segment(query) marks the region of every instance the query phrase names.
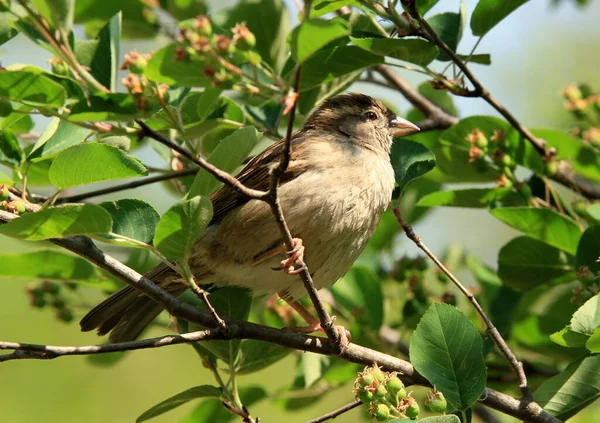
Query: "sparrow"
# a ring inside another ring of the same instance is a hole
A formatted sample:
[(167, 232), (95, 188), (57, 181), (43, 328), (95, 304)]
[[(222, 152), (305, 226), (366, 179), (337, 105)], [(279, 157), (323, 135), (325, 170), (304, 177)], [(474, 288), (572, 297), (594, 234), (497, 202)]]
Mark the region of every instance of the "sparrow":
[[(289, 166), (281, 178), (278, 192), (283, 213), (294, 239), (294, 250), (287, 252), (270, 207), (266, 202), (246, 198), (227, 185), (222, 186), (210, 196), (214, 212), (211, 222), (194, 244), (189, 264), (199, 285), (248, 287), (256, 294), (276, 293), (302, 315), (309, 325), (299, 331), (310, 332), (320, 329), (319, 322), (295, 300), (307, 293), (300, 278), (291, 275), (298, 273), (297, 263), (306, 262), (317, 290), (331, 286), (349, 270), (368, 242), (390, 202), (395, 183), (390, 154), (393, 138), (410, 134), (420, 130), (417, 126), (399, 117), (380, 101), (361, 93), (348, 93), (326, 99), (309, 116), (292, 136)], [(80, 322), (82, 332), (96, 329), (99, 335), (109, 334), (110, 343), (134, 340), (162, 311), (163, 306), (129, 286), (113, 294), (90, 311)], [(240, 182), (253, 189), (268, 190), (271, 171), (278, 166), (285, 141), (281, 139), (253, 158), (236, 176)], [(144, 275), (175, 296), (182, 294), (187, 288), (185, 281), (169, 265), (161, 264)]]

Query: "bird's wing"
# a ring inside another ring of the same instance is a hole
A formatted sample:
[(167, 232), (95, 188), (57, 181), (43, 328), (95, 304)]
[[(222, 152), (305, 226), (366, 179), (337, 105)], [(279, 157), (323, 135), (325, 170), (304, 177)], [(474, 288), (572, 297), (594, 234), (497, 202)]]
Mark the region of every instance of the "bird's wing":
[[(247, 165), (235, 176), (239, 181), (246, 186), (252, 189), (261, 190), (269, 190), (270, 171), (279, 163), (284, 145), (284, 140), (280, 140), (270, 146), (247, 163)], [(248, 198), (242, 195), (232, 188), (227, 185), (223, 185), (210, 196), (213, 206), (213, 215), (211, 224), (218, 223), (232, 210), (248, 202)], [(287, 170), (280, 180), (280, 186), (294, 179), (301, 174), (307, 169), (306, 163), (295, 150), (293, 147), (300, 143), (301, 139), (294, 137), (292, 140), (292, 150), (290, 156), (290, 161)]]

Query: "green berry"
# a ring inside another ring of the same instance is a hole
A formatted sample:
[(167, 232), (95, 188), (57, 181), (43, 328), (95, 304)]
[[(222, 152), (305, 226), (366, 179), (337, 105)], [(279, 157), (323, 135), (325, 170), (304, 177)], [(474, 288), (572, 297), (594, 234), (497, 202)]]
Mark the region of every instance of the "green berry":
[(31, 305), (36, 308), (43, 308), (45, 307), (47, 303), (46, 299), (42, 296), (34, 295), (31, 299)]
[(0, 100), (0, 117), (6, 117), (10, 115), (13, 111), (13, 107), (10, 101), (6, 100)]
[(485, 136), (481, 136), (476, 139), (475, 144), (478, 148), (482, 149), (486, 149), (488, 145), (488, 141), (486, 137)]
[(385, 383), (386, 388), (390, 393), (395, 394), (399, 392), (400, 390), (404, 389), (404, 385), (402, 381), (395, 375), (394, 375), (388, 379)]
[(384, 397), (388, 393), (384, 385), (382, 384), (380, 384), (375, 392), (373, 393), (374, 399), (380, 399)]
[(513, 163), (511, 156), (507, 154), (506, 154), (502, 157), (501, 161), (501, 164), (506, 167), (510, 167)]
[(545, 174), (548, 176), (552, 176), (557, 173), (558, 170), (558, 166), (556, 162), (554, 161), (547, 161), (545, 165)]
[(386, 373), (384, 372), (375, 364), (371, 371), (372, 376), (379, 382), (381, 383), (385, 380), (386, 376)]
[(44, 281), (41, 286), (41, 288), (44, 292), (55, 295), (59, 293), (60, 291), (60, 285), (54, 282), (48, 281)]
[(440, 391), (435, 390), (429, 392), (426, 400), (425, 401), (425, 408), (435, 413), (442, 413), (446, 412), (447, 408), (447, 402), (444, 396)]
[(3, 201), (8, 199), (9, 195), (9, 191), (8, 186), (4, 185), (0, 185), (0, 201)]
[(375, 380), (374, 376), (372, 374), (365, 372), (366, 373), (362, 374), (358, 381), (359, 381), (359, 384), (364, 387), (367, 386), (371, 385)]
[(57, 311), (57, 318), (62, 321), (67, 323), (73, 321), (74, 317), (73, 313), (70, 309), (66, 308), (64, 308)]
[(63, 309), (65, 307), (66, 303), (64, 299), (59, 297), (57, 297), (52, 301), (51, 305), (55, 308), (59, 309)]
[(364, 403), (367, 404), (373, 401), (374, 397), (373, 392), (366, 390), (360, 389), (362, 390), (357, 391), (356, 394), (356, 398), (360, 400)]
[(418, 417), (420, 410), (419, 406), (416, 400), (413, 399), (409, 406), (406, 409), (404, 413), (407, 417), (411, 419), (415, 419)]
[(388, 406), (384, 404), (378, 404), (374, 410), (372, 412), (372, 416), (376, 421), (383, 422), (389, 420), (390, 416), (390, 411), (389, 406)]

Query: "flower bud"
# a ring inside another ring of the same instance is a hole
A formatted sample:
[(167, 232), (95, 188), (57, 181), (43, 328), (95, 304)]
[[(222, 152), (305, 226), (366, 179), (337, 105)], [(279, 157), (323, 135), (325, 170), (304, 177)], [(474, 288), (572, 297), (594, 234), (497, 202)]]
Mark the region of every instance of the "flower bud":
[(575, 99), (579, 99), (583, 98), (583, 94), (579, 88), (576, 84), (568, 84), (560, 93), (560, 94), (563, 98), (572, 100)]
[(122, 79), (122, 83), (125, 88), (127, 88), (130, 93), (134, 95), (141, 94), (143, 93), (143, 87), (141, 79), (137, 75), (133, 74), (128, 75)]
[(480, 129), (477, 128), (473, 130), (464, 138), (472, 145), (474, 145), (482, 149), (486, 148), (488, 144), (488, 140)]
[(446, 412), (447, 408), (447, 402), (442, 392), (435, 390), (429, 392), (425, 401), (425, 408), (435, 413), (442, 413)]
[(199, 35), (210, 36), (212, 35), (212, 26), (209, 18), (204, 15), (200, 15), (195, 18), (193, 22), (193, 26), (196, 31)]
[(241, 22), (236, 24), (232, 29), (232, 33), (234, 34), (233, 40), (234, 40), (238, 48), (242, 50), (247, 50), (253, 48), (256, 44), (256, 39), (254, 34), (247, 27), (245, 22)]
[(52, 73), (59, 75), (65, 76), (69, 76), (70, 73), (68, 65), (61, 59), (58, 57), (52, 57), (49, 61), (48, 63), (50, 64)]

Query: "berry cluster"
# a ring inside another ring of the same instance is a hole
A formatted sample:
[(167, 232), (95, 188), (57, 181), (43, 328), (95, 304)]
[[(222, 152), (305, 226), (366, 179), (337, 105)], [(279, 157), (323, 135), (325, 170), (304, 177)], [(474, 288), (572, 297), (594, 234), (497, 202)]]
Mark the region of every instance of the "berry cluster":
[(10, 213), (17, 215), (22, 214), (26, 212), (26, 207), (24, 202), (20, 200), (16, 199), (12, 201), (9, 201), (9, 190), (8, 185), (0, 184), (0, 210), (4, 210)]
[(577, 119), (577, 123), (571, 133), (583, 140), (587, 144), (596, 148), (600, 148), (600, 129), (599, 125), (600, 119), (600, 93), (594, 91), (588, 84), (581, 83), (579, 84), (570, 84), (561, 91), (561, 96), (565, 99), (564, 106)]
[(43, 281), (38, 284), (32, 283), (26, 286), (26, 290), (30, 301), (30, 305), (33, 307), (42, 309), (49, 305), (55, 310), (55, 314), (57, 319), (64, 322), (71, 322), (74, 318), (73, 312), (66, 302), (61, 293), (61, 285), (55, 282), (47, 281)]
[(600, 272), (594, 274), (587, 266), (581, 266), (577, 272), (577, 276), (581, 284), (579, 287), (573, 289), (573, 295), (570, 302), (577, 304), (582, 304), (600, 292)]
[(144, 72), (148, 65), (148, 61), (152, 58), (150, 54), (142, 54), (136, 51), (132, 51), (125, 54), (123, 63), (120, 69), (131, 71), (128, 75), (122, 79), (123, 86), (133, 95), (138, 111), (143, 112), (153, 106), (150, 102), (157, 101), (162, 108), (168, 100), (168, 92), (169, 86), (165, 84), (156, 84), (152, 83), (144, 76)]

